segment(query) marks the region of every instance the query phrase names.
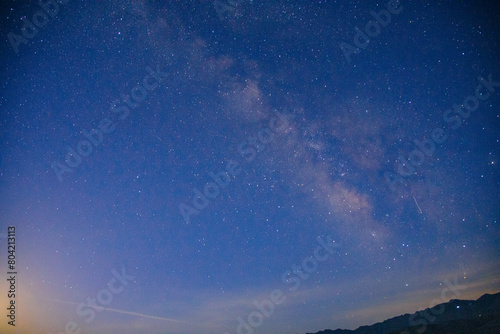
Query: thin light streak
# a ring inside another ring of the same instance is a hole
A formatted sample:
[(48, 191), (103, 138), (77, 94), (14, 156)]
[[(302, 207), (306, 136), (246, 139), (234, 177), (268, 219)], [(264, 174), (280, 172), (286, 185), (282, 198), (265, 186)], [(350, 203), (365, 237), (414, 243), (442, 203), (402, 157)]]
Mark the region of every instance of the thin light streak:
[(420, 214), (422, 214), (423, 213), (414, 195), (413, 198), (418, 208)]
[[(132, 315), (141, 317), (146, 318), (175, 322), (180, 323), (186, 323), (186, 322), (174, 319), (161, 317), (152, 316), (139, 313), (135, 312), (121, 310), (103, 307), (97, 307), (99, 308), (94, 307), (95, 310), (104, 310), (106, 311), (118, 313)], [(46, 299), (48, 300), (59, 303), (73, 305), (79, 305), (79, 303), (65, 301), (54, 299)]]

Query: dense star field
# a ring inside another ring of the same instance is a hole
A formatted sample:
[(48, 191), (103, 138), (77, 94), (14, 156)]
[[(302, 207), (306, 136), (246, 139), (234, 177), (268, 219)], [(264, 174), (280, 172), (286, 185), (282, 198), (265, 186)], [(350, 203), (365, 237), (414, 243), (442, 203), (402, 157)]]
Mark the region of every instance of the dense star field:
[(500, 7), (496, 1), (276, 1), (270, 0), (96, 1), (8, 1), (1, 3), (0, 169), (0, 272), (1, 333), (185, 334), (260, 333), (302, 334), (337, 328), (352, 329), (456, 299), (471, 299), (500, 291), (500, 159)]

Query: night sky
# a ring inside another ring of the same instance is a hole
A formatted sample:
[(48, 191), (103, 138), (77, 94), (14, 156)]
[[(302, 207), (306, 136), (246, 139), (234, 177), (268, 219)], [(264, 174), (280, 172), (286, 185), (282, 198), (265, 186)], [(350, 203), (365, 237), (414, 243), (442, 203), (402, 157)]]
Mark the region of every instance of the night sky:
[(269, 0), (208, 1), (41, 1), (3, 1), (1, 5), (0, 178), (0, 277), (5, 277), (7, 269), (7, 228), (16, 227), (16, 327), (7, 324), (8, 281), (0, 283), (1, 333), (91, 333), (95, 334), (172, 333), (278, 333), (293, 334), (340, 328), (352, 329), (453, 299), (471, 299), (500, 291), (500, 60), (500, 7), (496, 1), (275, 1)]

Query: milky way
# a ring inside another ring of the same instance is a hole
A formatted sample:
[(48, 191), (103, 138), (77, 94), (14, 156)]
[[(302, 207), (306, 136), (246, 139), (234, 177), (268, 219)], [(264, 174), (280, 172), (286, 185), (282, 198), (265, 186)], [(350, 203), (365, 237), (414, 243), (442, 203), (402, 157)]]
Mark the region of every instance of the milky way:
[[(0, 331), (8, 333), (304, 333), (337, 328), (353, 329), (454, 299), (474, 299), (500, 290), (499, 231), (500, 59), (498, 38), (500, 9), (494, 1), (473, 2), (341, 1), (92, 1), (49, 1), (33, 2), (7, 1), (1, 5), (2, 69), (0, 148), (0, 271), (8, 274), (8, 226), (15, 226), (15, 298), (8, 297), (9, 280), (0, 284), (2, 309)], [(15, 301), (15, 328), (9, 322), (7, 306)]]

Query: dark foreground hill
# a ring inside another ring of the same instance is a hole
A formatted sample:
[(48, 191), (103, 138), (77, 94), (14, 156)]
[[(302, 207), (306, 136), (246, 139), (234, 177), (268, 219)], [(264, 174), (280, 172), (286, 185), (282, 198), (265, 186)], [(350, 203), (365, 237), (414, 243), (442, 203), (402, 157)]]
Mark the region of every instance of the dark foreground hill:
[(461, 300), (453, 299), (446, 303), (439, 304), (431, 309), (427, 309), (411, 314), (406, 314), (399, 316), (368, 326), (364, 326), (360, 327), (355, 330), (345, 330), (341, 329), (333, 330), (328, 329), (314, 334), (418, 334), (422, 333), (429, 334), (500, 334), (500, 293), (495, 294), (486, 294), (475, 300)]

